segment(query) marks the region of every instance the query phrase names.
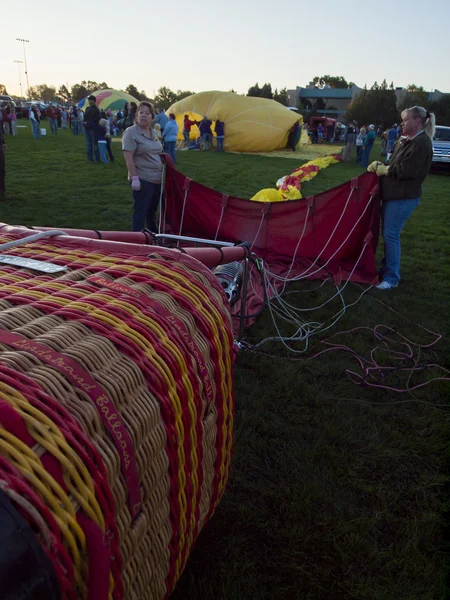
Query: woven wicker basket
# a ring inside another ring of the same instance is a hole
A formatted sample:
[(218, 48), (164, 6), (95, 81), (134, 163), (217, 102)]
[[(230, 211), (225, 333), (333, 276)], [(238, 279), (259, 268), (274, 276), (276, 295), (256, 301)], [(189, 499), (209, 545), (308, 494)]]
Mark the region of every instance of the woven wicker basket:
[[(52, 275), (0, 264), (0, 485), (29, 524), (53, 564), (64, 598), (90, 598), (163, 599), (171, 593), (202, 527), (211, 516), (224, 491), (228, 477), (232, 444), (233, 401), (231, 320), (221, 288), (206, 267), (187, 256), (157, 248), (147, 257), (103, 253), (59, 241), (44, 240), (12, 249), (7, 254), (41, 260), (68, 267), (67, 271)], [(0, 235), (0, 244), (12, 240), (14, 235)]]

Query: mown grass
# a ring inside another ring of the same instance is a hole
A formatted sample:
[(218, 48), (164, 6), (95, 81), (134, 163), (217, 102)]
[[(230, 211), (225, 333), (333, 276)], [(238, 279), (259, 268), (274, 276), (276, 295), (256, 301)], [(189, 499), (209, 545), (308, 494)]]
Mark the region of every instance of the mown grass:
[[(448, 504), (448, 414), (445, 408), (426, 404), (447, 405), (449, 384), (433, 383), (411, 395), (358, 387), (346, 377), (345, 370), (357, 366), (347, 353), (330, 353), (313, 360), (298, 362), (242, 351), (235, 366), (236, 396), (235, 441), (230, 483), (215, 516), (202, 533), (173, 596), (176, 600), (343, 599), (374, 600), (434, 600), (446, 598), (445, 581), (448, 571), (445, 509)], [(2, 222), (109, 229), (128, 229), (131, 217), (131, 201), (119, 145), (115, 144), (116, 164), (93, 165), (86, 162), (82, 140), (64, 132), (56, 138), (32, 140), (29, 131), (21, 130), (17, 139), (8, 139), (7, 201), (0, 205)], [(390, 325), (415, 342), (428, 343), (433, 337), (419, 326), (441, 333), (446, 338), (420, 356), (449, 367), (450, 177), (444, 172), (428, 176), (421, 205), (408, 223), (403, 234), (402, 286), (388, 293), (372, 291), (350, 310), (330, 333), (361, 326)], [(299, 160), (193, 152), (179, 153), (178, 167), (191, 178), (229, 194), (248, 198), (261, 188), (272, 186), (277, 179), (299, 165)], [(362, 171), (354, 163), (331, 166), (304, 188), (309, 195), (339, 184)], [(329, 297), (333, 288), (327, 284), (318, 291), (288, 296), (300, 307), (315, 306)], [(358, 332), (344, 339), (365, 357), (376, 344), (369, 333)], [(249, 330), (248, 339), (255, 342), (273, 334), (273, 326), (267, 313)], [(327, 319), (338, 310), (340, 304), (333, 302), (313, 317)], [(352, 284), (345, 291), (349, 303), (362, 291)], [(285, 358), (288, 354), (273, 343), (263, 349)], [(318, 339), (314, 341), (307, 357), (324, 347)], [(314, 283), (294, 287), (301, 293)]]

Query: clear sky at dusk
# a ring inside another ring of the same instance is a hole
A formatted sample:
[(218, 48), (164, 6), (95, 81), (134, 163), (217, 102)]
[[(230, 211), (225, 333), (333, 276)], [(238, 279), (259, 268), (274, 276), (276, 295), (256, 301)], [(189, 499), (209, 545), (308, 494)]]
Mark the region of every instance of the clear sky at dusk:
[[(31, 40), (26, 46), (30, 84), (72, 85), (83, 80), (107, 81), (110, 86), (122, 89), (132, 83), (152, 96), (160, 86), (194, 91), (234, 89), (243, 94), (252, 84), (270, 82), (274, 88), (304, 86), (316, 75), (341, 75), (361, 86), (385, 79), (399, 87), (414, 84), (450, 92), (450, 0), (379, 0), (372, 2), (361, 0), (323, 0), (318, 3), (280, 0), (229, 0), (153, 2), (138, 0), (98, 0), (77, 4), (45, 4), (22, 0), (19, 10), (8, 10), (4, 21), (0, 58), (0, 80), (12, 94), (19, 94), (18, 66), (13, 60), (23, 60), (22, 44), (15, 37)], [(22, 69), (22, 84), (25, 92), (24, 70)]]

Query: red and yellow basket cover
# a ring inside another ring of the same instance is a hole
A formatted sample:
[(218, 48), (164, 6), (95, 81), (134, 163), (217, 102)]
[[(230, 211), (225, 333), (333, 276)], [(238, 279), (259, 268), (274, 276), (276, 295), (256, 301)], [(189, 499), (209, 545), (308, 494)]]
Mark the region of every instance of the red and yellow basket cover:
[[(61, 239), (32, 242), (7, 251), (10, 255), (26, 257), (66, 266), (67, 271), (51, 275), (0, 263), (0, 486), (27, 522), (52, 563), (64, 598), (97, 600), (129, 598), (146, 600), (167, 598), (181, 574), (197, 536), (214, 511), (225, 489), (230, 469), (234, 406), (232, 368), (233, 346), (230, 315), (220, 286), (207, 268), (182, 252), (150, 247), (147, 257), (105, 252), (78, 244), (65, 244)], [(0, 234), (0, 244), (16, 239), (14, 234)]]

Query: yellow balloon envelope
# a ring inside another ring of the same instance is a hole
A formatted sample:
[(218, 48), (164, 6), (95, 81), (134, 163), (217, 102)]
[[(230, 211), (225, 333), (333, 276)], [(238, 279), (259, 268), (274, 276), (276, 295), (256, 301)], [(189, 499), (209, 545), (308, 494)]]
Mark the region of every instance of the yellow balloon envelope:
[[(189, 115), (190, 120), (200, 121), (205, 116), (214, 123), (217, 118), (225, 123), (225, 135), (224, 146), (227, 151), (244, 152), (268, 152), (286, 147), (290, 128), (298, 121), (301, 125), (303, 121), (302, 116), (275, 101), (257, 97), (242, 96), (232, 92), (210, 91), (192, 95), (174, 104), (167, 110), (166, 114), (175, 113), (179, 129), (179, 140), (183, 139), (182, 135), (184, 115)], [(191, 130), (191, 139), (199, 136), (198, 126), (194, 126)]]

